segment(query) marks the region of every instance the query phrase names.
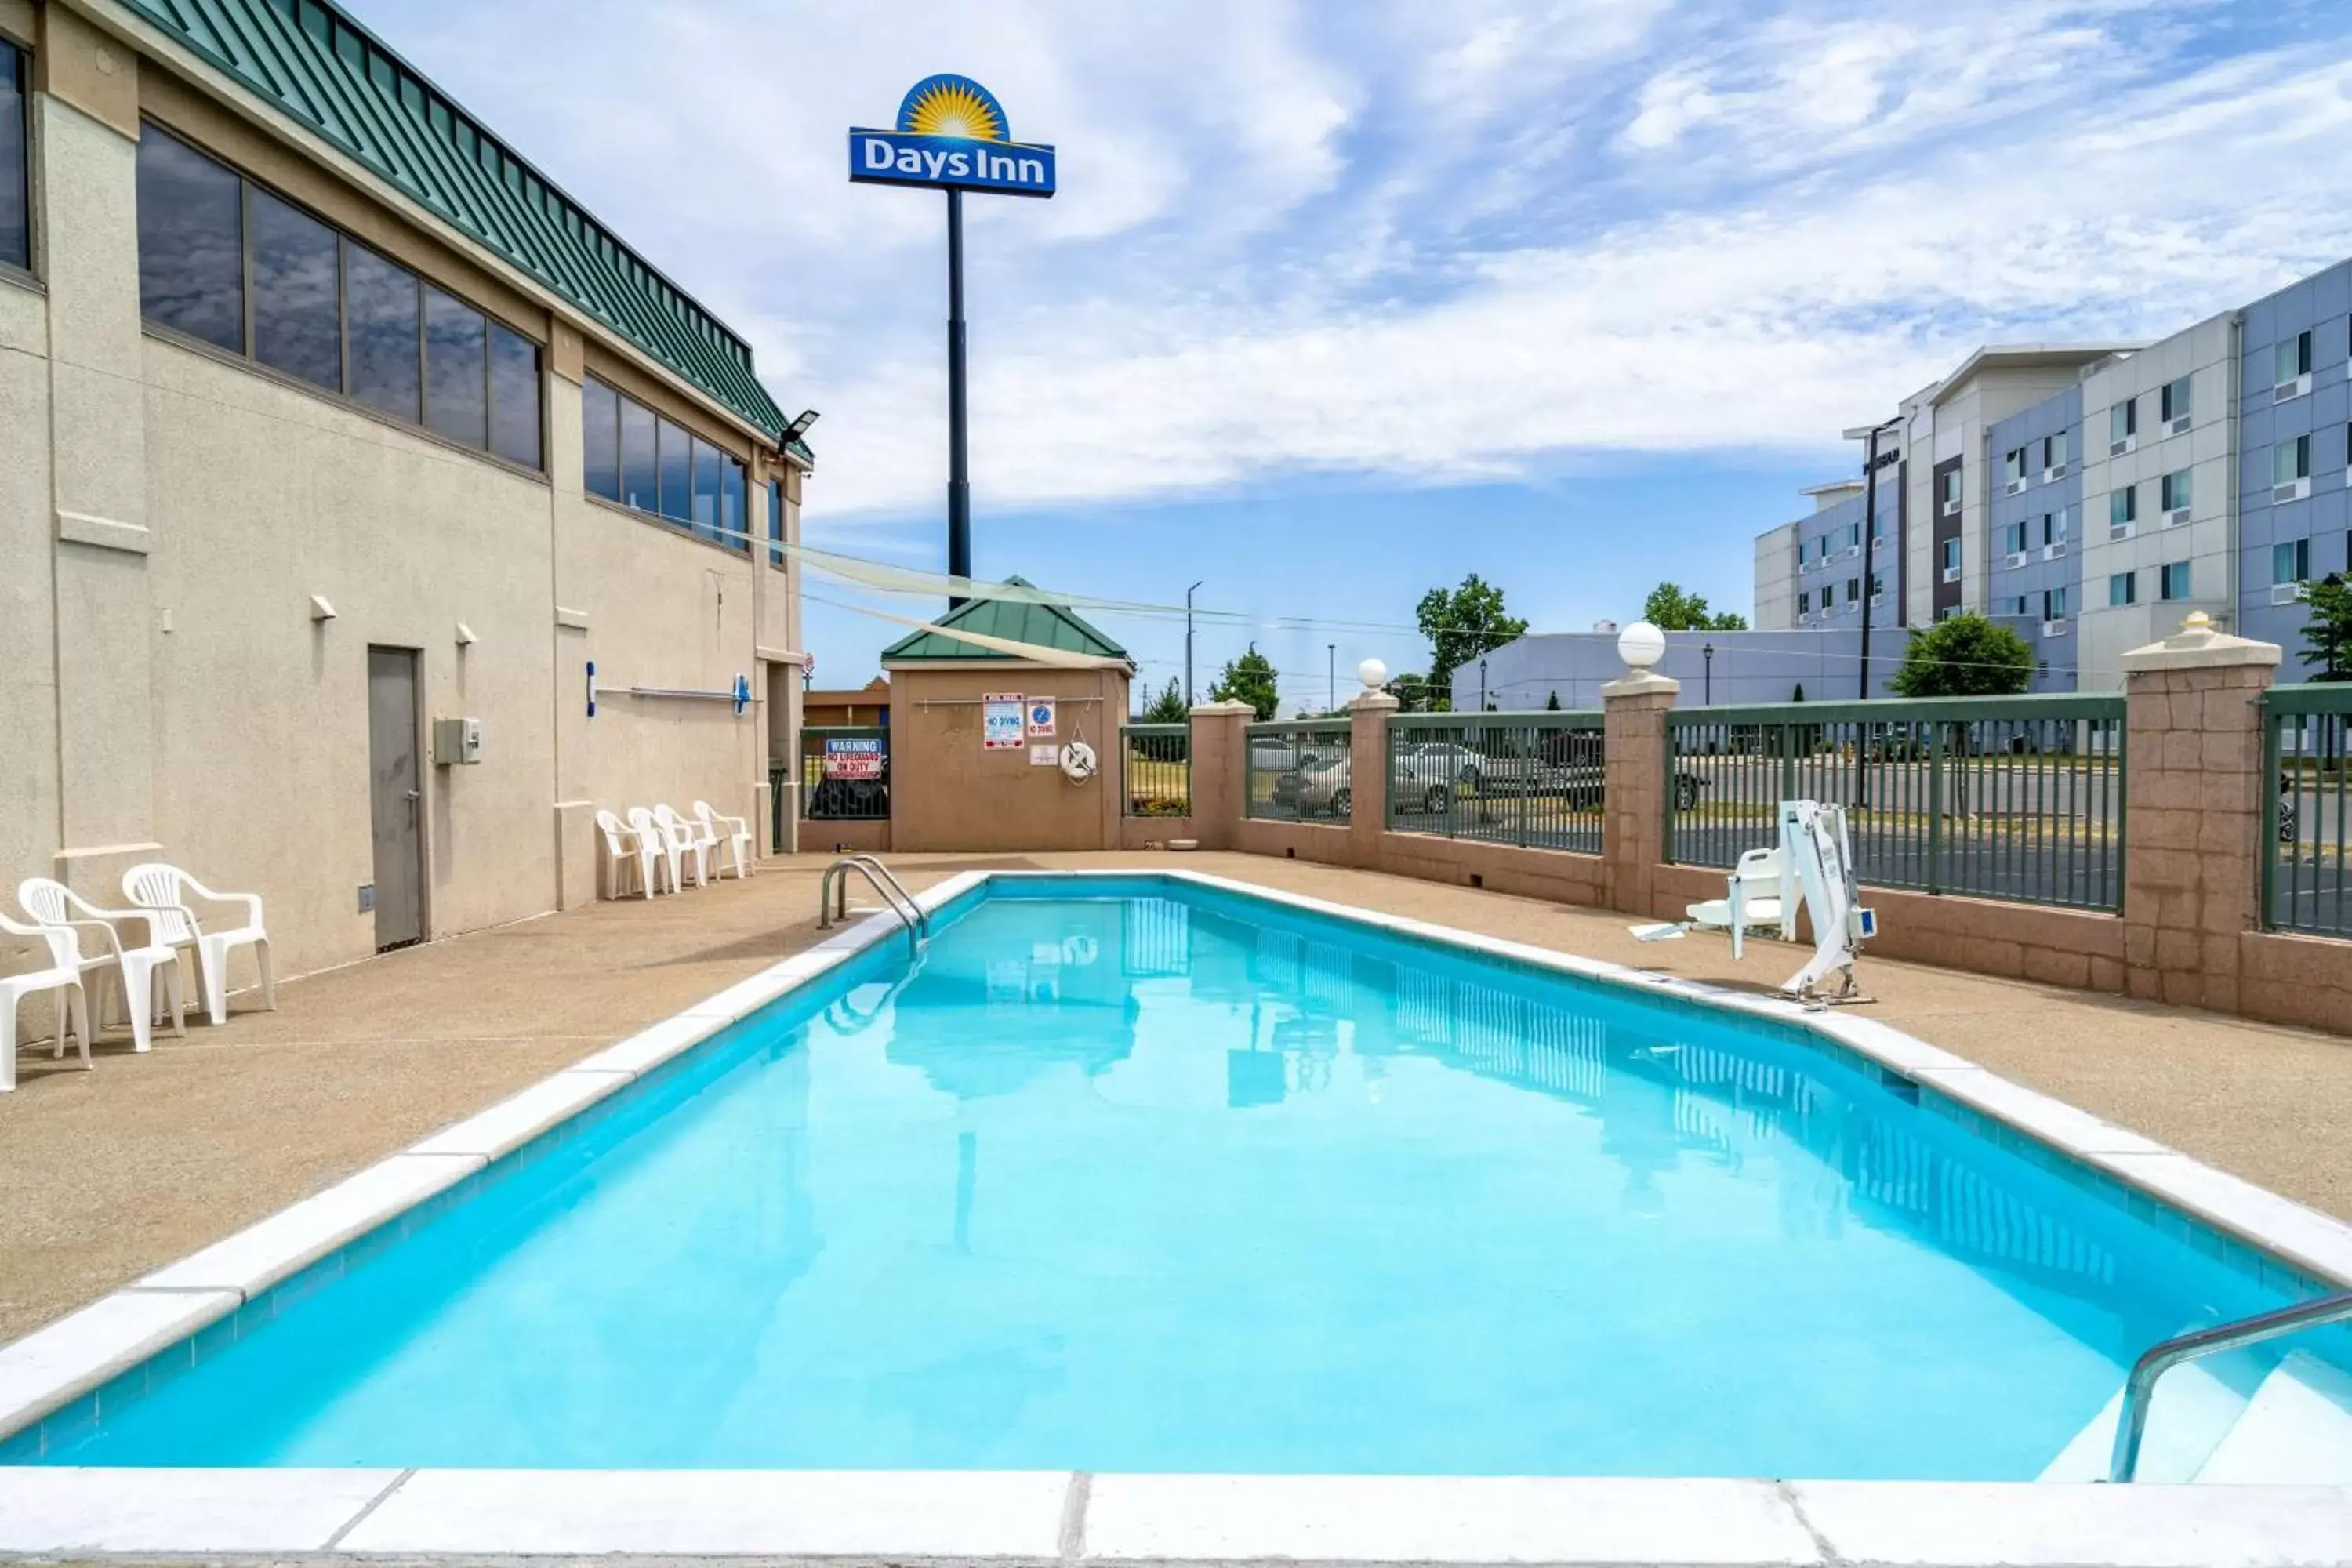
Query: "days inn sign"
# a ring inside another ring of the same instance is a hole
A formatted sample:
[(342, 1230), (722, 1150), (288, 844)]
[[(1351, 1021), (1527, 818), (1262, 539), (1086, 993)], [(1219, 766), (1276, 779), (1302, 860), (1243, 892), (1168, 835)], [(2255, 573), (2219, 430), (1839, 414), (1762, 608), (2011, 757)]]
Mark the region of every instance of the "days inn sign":
[(1005, 114), (989, 89), (967, 77), (941, 73), (917, 83), (901, 102), (894, 130), (852, 129), (849, 132), (849, 177), (853, 182), (911, 185), (1050, 198), (1055, 192), (1055, 158), (1054, 146), (1011, 142)]

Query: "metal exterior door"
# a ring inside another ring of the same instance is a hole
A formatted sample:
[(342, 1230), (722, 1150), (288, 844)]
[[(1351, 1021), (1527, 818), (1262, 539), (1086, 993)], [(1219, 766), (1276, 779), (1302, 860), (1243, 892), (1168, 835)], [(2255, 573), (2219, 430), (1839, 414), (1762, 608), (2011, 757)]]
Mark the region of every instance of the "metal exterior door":
[(422, 808), (418, 729), (417, 654), (411, 649), (369, 647), (369, 714), (375, 939), (378, 951), (421, 940), (423, 877)]

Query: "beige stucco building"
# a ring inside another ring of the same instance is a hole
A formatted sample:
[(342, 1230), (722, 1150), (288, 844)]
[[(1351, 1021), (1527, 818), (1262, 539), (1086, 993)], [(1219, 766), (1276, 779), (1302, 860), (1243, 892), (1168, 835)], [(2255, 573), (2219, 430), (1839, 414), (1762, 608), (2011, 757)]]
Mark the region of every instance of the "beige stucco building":
[[(352, 19), (320, 0), (0, 0), (0, 116), (1, 237), (14, 210), (27, 237), (0, 266), (0, 894), (47, 874), (112, 904), (125, 867), (156, 858), (265, 899), (281, 975), (580, 902), (596, 890), (595, 807), (697, 800), (767, 823), (767, 758), (793, 755), (801, 640), (794, 569), (770, 540), (794, 539), (810, 456), (756, 377), (744, 342)], [(436, 720), (478, 720), (478, 762), (457, 761)]]

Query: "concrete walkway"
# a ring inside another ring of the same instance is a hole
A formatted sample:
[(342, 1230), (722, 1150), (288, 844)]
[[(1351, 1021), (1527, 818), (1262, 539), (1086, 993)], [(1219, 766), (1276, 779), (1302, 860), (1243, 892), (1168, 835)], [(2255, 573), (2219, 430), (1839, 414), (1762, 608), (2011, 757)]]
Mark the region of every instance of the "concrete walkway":
[[(653, 902), (612, 903), (481, 932), (281, 984), (277, 1014), (240, 1010), (220, 1029), (192, 1024), (187, 1040), (162, 1036), (149, 1057), (132, 1056), (126, 1038), (100, 1045), (96, 1072), (24, 1053), (19, 1090), (0, 1102), (0, 1342), (309, 1194), (583, 1056), (668, 1015), (814, 940), (815, 885), (829, 857), (766, 862), (758, 877)], [(1873, 1016), (2303, 1202), (2352, 1218), (2352, 1039), (1894, 963), (1868, 963)], [(1718, 939), (1636, 944), (1622, 917), (1416, 880), (1252, 856), (1139, 854), (1024, 858), (893, 856), (893, 868), (918, 889), (973, 866), (1188, 868), (1692, 978), (1768, 989), (1799, 966), (1795, 950), (1757, 943), (1739, 967)]]

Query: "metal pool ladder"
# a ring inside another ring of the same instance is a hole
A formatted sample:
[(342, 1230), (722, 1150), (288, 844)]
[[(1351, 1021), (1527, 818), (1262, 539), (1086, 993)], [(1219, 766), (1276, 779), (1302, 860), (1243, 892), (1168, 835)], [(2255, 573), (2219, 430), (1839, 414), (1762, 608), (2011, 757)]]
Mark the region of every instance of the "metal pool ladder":
[(825, 872), (820, 889), (819, 930), (828, 929), (847, 917), (846, 874), (854, 870), (864, 876), (888, 909), (908, 929), (913, 947), (919, 952), (930, 935), (928, 914), (878, 858), (867, 854), (854, 854), (838, 858)]
[(2352, 1292), (2348, 1290), (2179, 1336), (2157, 1344), (2138, 1357), (2127, 1378), (2118, 1415), (2108, 1480), (2126, 1484), (2134, 1480), (2155, 1384), (2159, 1376), (2172, 1366), (2218, 1352), (2268, 1341), (2307, 1329), (2352, 1321)]

